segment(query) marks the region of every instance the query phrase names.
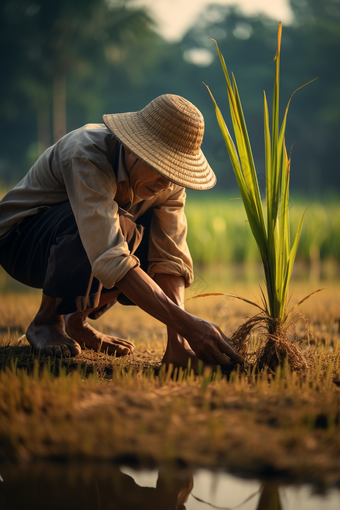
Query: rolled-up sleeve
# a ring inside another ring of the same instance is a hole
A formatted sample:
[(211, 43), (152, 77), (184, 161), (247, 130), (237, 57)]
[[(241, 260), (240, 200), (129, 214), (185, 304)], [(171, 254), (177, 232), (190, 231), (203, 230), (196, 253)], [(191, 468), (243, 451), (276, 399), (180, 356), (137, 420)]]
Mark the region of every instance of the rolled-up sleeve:
[(187, 222), (184, 210), (186, 196), (185, 189), (175, 185), (173, 192), (164, 203), (155, 207), (150, 229), (149, 252), (149, 262), (148, 273), (152, 277), (157, 273), (162, 273), (182, 276), (185, 280), (187, 288), (193, 281), (193, 265), (192, 260), (186, 240), (187, 232)]
[(114, 173), (112, 167), (103, 164), (99, 167), (87, 159), (77, 158), (62, 163), (62, 173), (67, 192), (79, 231), (80, 237), (92, 267), (92, 274), (107, 288), (112, 288), (130, 269), (139, 265), (138, 259), (130, 253), (128, 246), (121, 231), (117, 204), (114, 199), (117, 187)]

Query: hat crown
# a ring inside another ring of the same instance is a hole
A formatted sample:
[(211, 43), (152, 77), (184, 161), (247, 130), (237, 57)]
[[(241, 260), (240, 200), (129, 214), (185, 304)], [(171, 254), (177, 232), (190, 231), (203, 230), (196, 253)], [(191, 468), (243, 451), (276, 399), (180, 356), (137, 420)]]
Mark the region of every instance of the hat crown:
[(171, 94), (167, 94), (157, 97), (152, 101), (143, 109), (139, 112), (144, 122), (148, 125), (148, 129), (153, 133), (156, 139), (160, 139), (174, 150), (195, 156), (199, 154), (200, 149), (204, 133), (204, 119), (200, 111), (190, 102), (183, 97)]
[(174, 183), (180, 186), (198, 190), (209, 189), (215, 185), (216, 177), (205, 157), (200, 147), (203, 139), (204, 129), (204, 120), (200, 111), (190, 102), (182, 97), (171, 94), (166, 94), (156, 98), (140, 111), (104, 115), (103, 119), (105, 124), (119, 141), (137, 158), (164, 177)]

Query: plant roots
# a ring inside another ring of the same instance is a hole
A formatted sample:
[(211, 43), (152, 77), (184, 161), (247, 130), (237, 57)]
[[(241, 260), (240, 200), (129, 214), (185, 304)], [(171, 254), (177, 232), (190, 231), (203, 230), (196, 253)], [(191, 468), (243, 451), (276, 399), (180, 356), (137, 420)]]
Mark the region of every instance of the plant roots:
[[(265, 314), (261, 313), (250, 318), (237, 329), (233, 334), (231, 339), (234, 344), (234, 348), (249, 361), (251, 360), (251, 364), (257, 366), (260, 371), (266, 368), (271, 371), (275, 372), (278, 366), (282, 366), (287, 358), (291, 370), (299, 372), (305, 371), (308, 367), (307, 360), (297, 346), (291, 340), (288, 335), (288, 331), (294, 320), (284, 325), (279, 324)], [(248, 352), (248, 347), (251, 335), (256, 330), (258, 330), (259, 338), (264, 341), (263, 345), (253, 352)], [(306, 334), (305, 338), (309, 338), (309, 333), (306, 327)]]

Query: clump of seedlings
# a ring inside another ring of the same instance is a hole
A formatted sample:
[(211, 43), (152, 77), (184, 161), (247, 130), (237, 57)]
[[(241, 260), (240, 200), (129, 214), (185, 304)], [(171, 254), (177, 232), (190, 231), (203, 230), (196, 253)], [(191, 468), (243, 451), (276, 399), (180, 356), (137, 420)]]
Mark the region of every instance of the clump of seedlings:
[(288, 336), (289, 329), (296, 320), (292, 312), (314, 292), (302, 300), (291, 309), (287, 311), (287, 300), (288, 288), (301, 232), (304, 214), (299, 223), (293, 243), (290, 238), (289, 205), (289, 189), (291, 158), (287, 153), (285, 142), (285, 133), (288, 110), (293, 94), (288, 103), (281, 125), (279, 125), (279, 89), (280, 57), (282, 26), (280, 22), (278, 30), (277, 49), (275, 57), (276, 69), (274, 84), (271, 131), (266, 95), (264, 91), (264, 123), (266, 190), (265, 203), (262, 202), (253, 156), (241, 103), (234, 75), (230, 79), (224, 59), (215, 41), (221, 63), (227, 83), (227, 87), (231, 117), (236, 144), (234, 142), (209, 87), (207, 87), (213, 101), (218, 123), (228, 150), (229, 155), (241, 194), (248, 221), (259, 250), (264, 270), (266, 294), (261, 288), (262, 305), (238, 296), (233, 296), (252, 304), (259, 309), (259, 313), (242, 324), (232, 337), (235, 346), (241, 354), (246, 354), (248, 341), (255, 329), (265, 338), (265, 344), (256, 352), (256, 362), (261, 370), (265, 366), (273, 370), (287, 358), (292, 369), (301, 370), (307, 368), (307, 361), (301, 352)]

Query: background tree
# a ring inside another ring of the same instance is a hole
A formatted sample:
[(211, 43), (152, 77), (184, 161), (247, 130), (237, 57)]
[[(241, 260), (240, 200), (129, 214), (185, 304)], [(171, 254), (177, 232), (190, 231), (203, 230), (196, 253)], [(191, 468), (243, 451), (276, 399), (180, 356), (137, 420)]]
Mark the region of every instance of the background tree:
[(290, 37), (291, 52), (286, 59), (287, 65), (294, 70), (291, 77), (293, 89), (304, 81), (319, 76), (318, 81), (305, 88), (294, 101), (289, 122), (292, 128), (290, 142), (297, 141), (293, 151), (293, 168), (297, 167), (298, 171), (293, 176), (292, 186), (309, 191), (315, 194), (320, 190), (326, 189), (340, 192), (340, 176), (338, 158), (338, 142), (340, 135), (340, 70), (337, 64), (340, 45), (340, 2), (336, 0), (289, 0), (297, 22), (286, 30)]
[[(67, 112), (72, 112), (73, 104), (84, 111), (92, 111), (100, 96), (101, 77), (107, 74), (107, 69), (112, 63), (112, 55), (120, 53), (120, 48), (124, 47), (125, 56), (144, 39), (155, 37), (152, 20), (143, 9), (130, 9), (129, 2), (97, 0), (61, 0), (52, 3), (47, 0), (39, 0), (33, 4), (28, 0), (6, 1), (1, 4), (0, 41), (4, 56), (2, 64), (5, 78), (1, 83), (0, 113), (7, 125), (1, 129), (5, 132), (8, 128), (13, 131), (7, 137), (10, 142), (3, 166), (12, 158), (15, 163), (22, 162), (17, 145), (22, 149), (29, 141), (34, 144), (33, 159), (47, 147), (65, 134), (68, 128)], [(37, 119), (38, 147), (34, 142), (36, 137), (33, 129), (27, 130), (34, 111)], [(11, 166), (2, 173), (8, 177)], [(84, 92), (91, 87), (91, 95)], [(68, 90), (74, 92), (69, 97)]]
[[(171, 93), (183, 95), (199, 107), (205, 116), (206, 126), (203, 149), (218, 176), (218, 185), (212, 192), (222, 189), (235, 193), (236, 184), (223, 141), (219, 133), (203, 81), (214, 89), (216, 99), (227, 112), (226, 98), (221, 78), (221, 71), (211, 37), (216, 39), (238, 82), (260, 177), (260, 187), (264, 181), (262, 110), (263, 90), (271, 91), (271, 67), (276, 45), (277, 22), (263, 16), (245, 16), (235, 8), (212, 4), (202, 13), (180, 42), (169, 44), (153, 31), (154, 24), (146, 11), (132, 9), (130, 1), (109, 0), (63, 0), (53, 3), (43, 0), (15, 0), (3, 0), (0, 7), (0, 42), (2, 50), (2, 67), (4, 79), (0, 83), (1, 144), (0, 149), (0, 179), (15, 180), (24, 175), (38, 153), (64, 133), (88, 122), (100, 122), (103, 113), (139, 110), (158, 94)], [(315, 195), (329, 191), (340, 190), (340, 176), (336, 145), (340, 135), (340, 70), (337, 64), (340, 42), (340, 2), (336, 0), (290, 0), (296, 20), (291, 26), (284, 26), (281, 94), (283, 106), (297, 87), (318, 76), (319, 80), (300, 91), (293, 99), (288, 118), (287, 148), (295, 142), (292, 157), (292, 190)]]

